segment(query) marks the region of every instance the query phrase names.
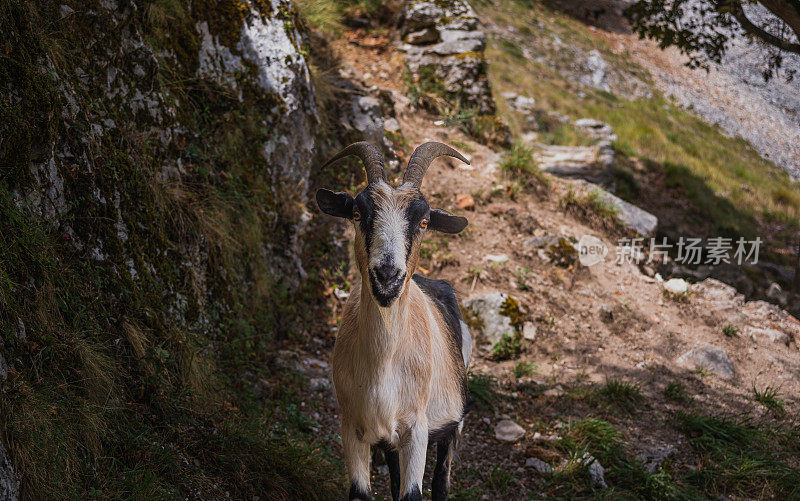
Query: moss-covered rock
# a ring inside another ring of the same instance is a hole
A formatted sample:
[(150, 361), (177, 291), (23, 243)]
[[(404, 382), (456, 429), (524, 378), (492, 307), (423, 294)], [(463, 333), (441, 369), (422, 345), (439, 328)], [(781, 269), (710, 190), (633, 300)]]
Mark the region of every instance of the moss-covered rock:
[[(299, 254), (306, 221), (307, 182), (317, 134), (317, 108), (306, 62), (307, 49), (295, 10), (284, 0), (149, 1), (113, 0), (7, 1), (0, 9), (3, 54), (0, 64), (0, 352), (7, 365), (0, 414), (7, 449), (21, 478), (23, 495), (30, 498), (145, 497), (191, 497), (200, 492), (246, 498), (276, 486), (289, 497), (316, 498), (285, 479), (300, 473), (286, 463), (293, 453), (287, 448), (274, 455), (262, 429), (249, 434), (226, 425), (228, 409), (243, 403), (245, 381), (221, 369), (245, 366), (249, 375), (261, 371), (268, 347), (291, 334), (308, 313), (292, 306), (304, 273)], [(202, 458), (207, 453), (218, 459), (188, 472), (179, 457)], [(248, 483), (223, 473), (224, 466), (251, 469)], [(190, 443), (213, 432), (218, 439), (203, 452)], [(280, 461), (267, 464), (253, 459), (255, 444)], [(237, 427), (248, 414), (240, 408)]]

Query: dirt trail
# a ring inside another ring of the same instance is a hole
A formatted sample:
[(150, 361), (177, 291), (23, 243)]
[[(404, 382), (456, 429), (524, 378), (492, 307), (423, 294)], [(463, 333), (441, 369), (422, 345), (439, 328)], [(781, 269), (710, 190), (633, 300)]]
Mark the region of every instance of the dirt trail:
[[(526, 499), (539, 487), (539, 480), (524, 465), (532, 450), (541, 453), (534, 434), (556, 434), (563, 424), (593, 414), (593, 408), (576, 397), (575, 388), (618, 378), (640, 384), (645, 400), (633, 414), (615, 414), (610, 418), (628, 441), (638, 448), (668, 444), (676, 447), (680, 458), (689, 454), (683, 438), (668, 423), (673, 413), (682, 406), (664, 396), (665, 386), (680, 381), (694, 398), (694, 404), (708, 412), (754, 412), (766, 416), (767, 410), (753, 399), (753, 386), (781, 388), (790, 415), (800, 415), (800, 355), (796, 344), (758, 343), (743, 334), (727, 337), (722, 327), (748, 320), (731, 307), (717, 310), (710, 300), (693, 293), (685, 303), (664, 296), (662, 284), (642, 273), (633, 263), (615, 264), (615, 238), (565, 213), (558, 201), (571, 185), (553, 177), (547, 190), (522, 192), (512, 198), (499, 185), (509, 186), (499, 166), (501, 153), (474, 141), (456, 129), (435, 125), (438, 118), (399, 104), (398, 118), (406, 145), (396, 145), (402, 158), (423, 141), (434, 140), (455, 144), (472, 158), (470, 167), (445, 158), (432, 163), (422, 188), (432, 205), (469, 217), (470, 227), (462, 236), (429, 235), (420, 267), (431, 277), (449, 280), (463, 299), (498, 290), (519, 298), (527, 316), (538, 327), (535, 341), (524, 341), (522, 356), (502, 363), (491, 359), (489, 347), (479, 340), (471, 368), (476, 372), (495, 375), (501, 382), (507, 397), (495, 411), (477, 409), (468, 417), (454, 485), (483, 485), (490, 489), (491, 480), (479, 473), (500, 465), (515, 474), (523, 487), (513, 498)], [(604, 263), (586, 269), (577, 264), (564, 268), (543, 260), (525, 243), (534, 236), (559, 235), (578, 239), (587, 233), (601, 238), (612, 250)], [(359, 73), (366, 87), (374, 85), (402, 92), (402, 59), (388, 47), (377, 52), (341, 40), (333, 44), (344, 65)], [(734, 363), (737, 376), (729, 380), (703, 371), (695, 372), (679, 367), (674, 360), (691, 348), (709, 343), (724, 349)], [(497, 441), (493, 427), (502, 417), (510, 417), (526, 429), (526, 437), (515, 444)], [(319, 419), (327, 426), (338, 426), (333, 392), (326, 394), (327, 414)], [(536, 374), (517, 378), (513, 367), (521, 361), (535, 364)], [(477, 200), (473, 211), (458, 209), (456, 199), (459, 194), (470, 194)], [(336, 333), (330, 332), (316, 357), (327, 358)], [(484, 258), (488, 255), (506, 254), (509, 260), (495, 265)], [(518, 390), (528, 382), (541, 390), (527, 395)], [(375, 474), (376, 489), (385, 493), (385, 477)], [(346, 238), (353, 237), (348, 226)]]

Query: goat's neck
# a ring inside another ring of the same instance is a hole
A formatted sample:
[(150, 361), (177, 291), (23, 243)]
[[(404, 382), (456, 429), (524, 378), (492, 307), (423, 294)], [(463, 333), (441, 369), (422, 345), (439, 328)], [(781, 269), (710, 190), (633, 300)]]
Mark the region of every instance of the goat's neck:
[(363, 280), (361, 290), (359, 323), (361, 335), (365, 337), (365, 344), (377, 359), (384, 360), (391, 358), (399, 341), (406, 333), (410, 311), (409, 304), (409, 295), (411, 283), (407, 284), (400, 296), (387, 308), (379, 307), (370, 292), (370, 286), (367, 280)]

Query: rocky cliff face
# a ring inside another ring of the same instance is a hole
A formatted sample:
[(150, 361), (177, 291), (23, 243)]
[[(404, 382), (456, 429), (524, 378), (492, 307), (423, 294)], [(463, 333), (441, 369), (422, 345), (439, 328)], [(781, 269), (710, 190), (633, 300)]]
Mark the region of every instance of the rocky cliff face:
[(435, 78), (441, 81), (445, 92), (457, 103), (465, 108), (473, 109), (482, 114), (491, 114), (495, 112), (495, 105), (491, 92), (487, 72), (487, 63), (484, 54), (487, 42), (486, 34), (479, 28), (479, 20), (469, 4), (461, 0), (435, 1), (406, 1), (402, 15), (405, 44), (401, 47), (406, 53), (406, 64), (415, 79)]
[[(32, 497), (53, 495), (68, 479), (42, 475), (42, 466), (76, 459), (62, 450), (87, 440), (79, 424), (62, 426), (57, 416), (82, 415), (99, 419), (88, 455), (98, 454), (115, 431), (121, 408), (112, 402), (149, 401), (141, 385), (163, 395), (194, 384), (205, 360), (246, 355), (290, 326), (278, 321), (287, 295), (305, 274), (299, 255), (308, 216), (305, 206), (319, 120), (307, 61), (308, 51), (299, 18), (288, 0), (196, 2), (111, 0), (48, 2), (12, 0), (0, 8), (0, 47), (0, 128), (0, 364), (3, 368), (3, 433), (13, 463)], [(26, 432), (41, 407), (54, 409), (41, 415), (43, 430), (60, 430), (49, 445), (41, 443), (49, 435)], [(67, 367), (76, 373), (61, 387), (56, 373)], [(107, 407), (93, 389), (105, 386)], [(72, 466), (77, 472), (91, 464), (82, 461)], [(69, 476), (69, 464), (58, 473)]]

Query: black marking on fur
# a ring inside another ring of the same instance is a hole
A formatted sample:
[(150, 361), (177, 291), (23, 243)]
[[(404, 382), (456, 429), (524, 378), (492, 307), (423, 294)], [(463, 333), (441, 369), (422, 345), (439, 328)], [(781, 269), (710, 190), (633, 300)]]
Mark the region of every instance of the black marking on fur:
[(361, 230), (364, 235), (366, 248), (369, 251), (374, 232), (373, 231), (373, 223), (376, 210), (375, 203), (372, 197), (374, 187), (372, 183), (354, 198), (354, 208), (358, 210), (361, 215), (360, 224)]
[(354, 482), (351, 485), (348, 496), (348, 500), (353, 501), (353, 500), (364, 501), (372, 501), (373, 498), (370, 492), (364, 490)]
[(420, 223), (424, 218), (428, 218), (430, 213), (430, 209), (428, 204), (422, 194), (418, 193), (417, 197), (410, 202), (406, 208), (405, 213), (405, 217), (407, 224), (405, 239), (406, 243), (406, 260), (408, 259), (414, 239), (422, 230)]
[(429, 444), (430, 443), (438, 442), (444, 440), (450, 440), (454, 437), (457, 432), (460, 421), (451, 421), (440, 427), (434, 430), (429, 430), (428, 437)]
[[(455, 343), (457, 351), (453, 356), (457, 363), (463, 366), (463, 356), (462, 352), (463, 340), (463, 333), (461, 325), (462, 319), (455, 292), (451, 285), (447, 281), (430, 279), (418, 274), (414, 274), (412, 278), (427, 296), (433, 300), (444, 319), (447, 325), (449, 332)], [(467, 403), (467, 385), (466, 376), (461, 380), (463, 402)]]
[(432, 501), (445, 501), (449, 488), (449, 479), (451, 464), (451, 449), (454, 445), (454, 439), (452, 437), (437, 442), (437, 461), (434, 469), (431, 487), (432, 495)]
[(318, 207), (325, 213), (337, 217), (352, 219), (353, 215), (353, 206), (354, 200), (349, 194), (342, 192), (335, 193), (330, 190), (324, 189), (319, 189), (316, 193), (316, 199)]
[(399, 454), (396, 448), (392, 447), (386, 440), (381, 440), (376, 446), (383, 450), (384, 455), (389, 472), (392, 500), (395, 501), (399, 501), (400, 477)]
[(401, 501), (422, 501), (422, 497), (419, 485), (413, 485), (411, 489), (404, 495)]

